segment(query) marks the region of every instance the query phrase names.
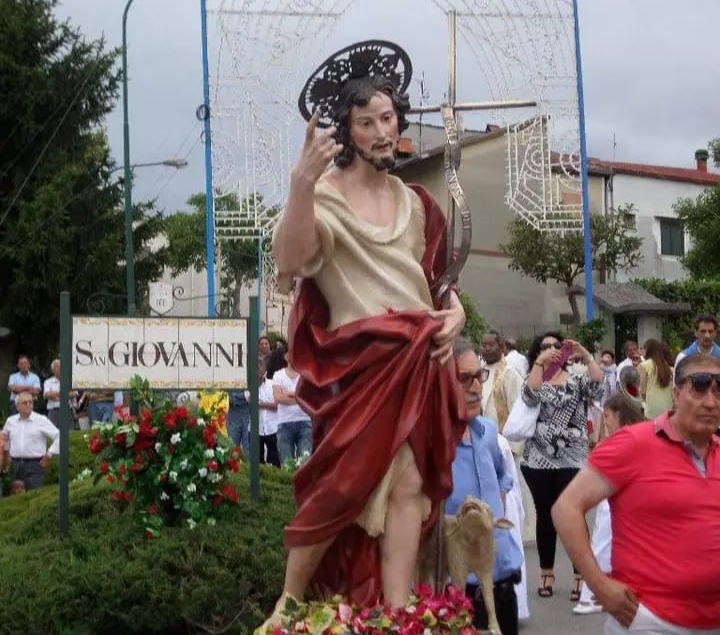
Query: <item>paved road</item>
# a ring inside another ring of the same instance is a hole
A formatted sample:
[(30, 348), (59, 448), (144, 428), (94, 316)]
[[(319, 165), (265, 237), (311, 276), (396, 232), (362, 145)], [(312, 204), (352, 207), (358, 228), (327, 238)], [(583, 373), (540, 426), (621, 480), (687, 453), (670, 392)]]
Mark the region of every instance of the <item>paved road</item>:
[(569, 601), (569, 594), (573, 587), (572, 567), (559, 541), (558, 546), (555, 573), (554, 596), (550, 598), (541, 598), (536, 594), (540, 579), (536, 547), (534, 543), (525, 544), (528, 582), (528, 596), (530, 612), (530, 618), (521, 623), (520, 634), (525, 635), (602, 635), (604, 622), (606, 618), (605, 614), (599, 614), (578, 616), (571, 613), (574, 604)]

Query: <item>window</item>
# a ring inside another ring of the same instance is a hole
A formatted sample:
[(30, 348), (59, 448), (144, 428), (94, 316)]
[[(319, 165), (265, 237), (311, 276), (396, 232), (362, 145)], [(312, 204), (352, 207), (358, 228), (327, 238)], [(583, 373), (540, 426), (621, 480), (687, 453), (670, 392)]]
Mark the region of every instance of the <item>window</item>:
[(633, 230), (637, 229), (636, 217), (634, 213), (625, 211), (626, 212), (622, 212), (622, 216), (627, 228)]
[(680, 257), (685, 255), (685, 235), (683, 223), (680, 220), (671, 218), (659, 218), (661, 245), (661, 255)]

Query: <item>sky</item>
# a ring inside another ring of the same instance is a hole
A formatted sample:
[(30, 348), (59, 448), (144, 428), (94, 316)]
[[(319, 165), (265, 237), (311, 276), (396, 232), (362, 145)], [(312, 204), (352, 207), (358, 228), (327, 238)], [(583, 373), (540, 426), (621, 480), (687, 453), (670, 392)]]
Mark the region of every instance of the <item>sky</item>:
[[(713, 54), (720, 16), (720, 0), (579, 0), (588, 153), (599, 158), (694, 168), (694, 152), (720, 133), (717, 114), (720, 101), (720, 65)], [(184, 203), (192, 193), (205, 190), (205, 169), (202, 124), (196, 117), (196, 110), (202, 102), (200, 0), (135, 0), (128, 13), (128, 81), (131, 163), (144, 163), (176, 158), (187, 160), (188, 166), (181, 170), (165, 167), (138, 168), (134, 180), (133, 200), (157, 199), (159, 207), (168, 213), (188, 208)], [(409, 50), (415, 67), (415, 77), (424, 74), (433, 100), (440, 100), (447, 67), (447, 25), (434, 0), (356, 0), (340, 21), (331, 38), (317, 45), (325, 52), (316, 59), (297, 61), (309, 73), (332, 51), (350, 42), (377, 37), (398, 41)], [(121, 47), (121, 19), (126, 0), (60, 0), (56, 13), (59, 18), (68, 20), (90, 39), (104, 37), (109, 47)], [(123, 162), (121, 100), (105, 121), (113, 155), (119, 166)], [(472, 68), (466, 53), (459, 51), (458, 98), (474, 100)], [(224, 2), (225, 6), (242, 6), (240, 0)]]

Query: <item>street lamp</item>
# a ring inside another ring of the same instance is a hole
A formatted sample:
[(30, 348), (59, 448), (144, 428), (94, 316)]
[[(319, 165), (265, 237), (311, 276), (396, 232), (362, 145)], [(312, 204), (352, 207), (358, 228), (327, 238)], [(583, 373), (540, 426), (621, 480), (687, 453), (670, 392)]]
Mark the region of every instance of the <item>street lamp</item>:
[(132, 192), (129, 133), (128, 95), (127, 56), (127, 18), (128, 12), (134, 0), (127, 0), (122, 17), (122, 73), (123, 95), (123, 139), (124, 159), (123, 163), (124, 171), (124, 212), (125, 234), (126, 278), (127, 310), (129, 316), (133, 316), (136, 310), (135, 301), (134, 256), (132, 218)]
[(124, 214), (126, 277), (127, 311), (128, 315), (134, 316), (136, 309), (133, 233), (132, 204), (132, 171), (134, 167), (164, 166), (173, 167), (179, 169), (187, 166), (187, 161), (183, 159), (168, 159), (160, 162), (142, 163), (131, 165), (130, 160), (129, 120), (128, 107), (127, 42), (127, 18), (128, 12), (134, 0), (128, 0), (124, 8), (122, 19), (122, 74), (123, 96), (123, 159), (124, 181)]

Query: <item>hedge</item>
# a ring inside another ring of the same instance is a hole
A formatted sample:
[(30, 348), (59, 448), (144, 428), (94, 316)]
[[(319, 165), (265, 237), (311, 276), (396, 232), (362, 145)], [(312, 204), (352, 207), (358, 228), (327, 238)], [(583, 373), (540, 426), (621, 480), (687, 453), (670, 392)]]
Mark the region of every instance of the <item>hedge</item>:
[[(251, 633), (271, 610), (282, 587), (285, 556), (281, 533), (294, 511), (289, 474), (273, 468), (261, 466), (262, 500), (257, 505), (250, 499), (248, 468), (244, 464), (235, 483), (242, 496), (240, 504), (228, 510), (215, 526), (164, 529), (159, 539), (145, 539), (130, 509), (110, 499), (108, 487), (92, 485), (90, 480), (70, 483), (70, 531), (66, 539), (58, 536), (57, 487), (50, 485), (32, 492), (0, 500), (0, 595), (3, 599), (2, 632), (34, 634), (180, 634), (221, 632), (231, 634)], [(81, 457), (79, 451), (72, 461), (79, 469), (90, 456)], [(73, 435), (73, 449), (79, 443), (80, 433)]]

